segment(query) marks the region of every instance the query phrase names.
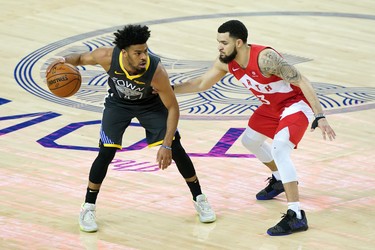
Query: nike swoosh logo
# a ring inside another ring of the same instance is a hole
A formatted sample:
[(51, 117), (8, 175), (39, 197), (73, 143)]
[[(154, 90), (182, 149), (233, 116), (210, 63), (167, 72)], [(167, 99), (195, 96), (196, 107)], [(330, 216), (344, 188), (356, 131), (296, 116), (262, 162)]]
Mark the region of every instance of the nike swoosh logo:
[(121, 72), (115, 71), (114, 73), (118, 75), (124, 75), (126, 74)]
[(145, 83), (140, 81), (134, 80), (135, 83), (139, 84), (143, 84), (144, 86)]
[(232, 68), (233, 73), (234, 72), (240, 69), (238, 68)]

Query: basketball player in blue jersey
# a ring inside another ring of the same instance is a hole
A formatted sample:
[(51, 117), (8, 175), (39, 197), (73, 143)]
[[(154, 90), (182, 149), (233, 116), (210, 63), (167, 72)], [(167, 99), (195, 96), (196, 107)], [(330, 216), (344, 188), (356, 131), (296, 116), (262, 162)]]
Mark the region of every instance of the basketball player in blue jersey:
[[(160, 145), (157, 155), (157, 159), (160, 169), (165, 169), (171, 164), (173, 159), (179, 171), (184, 178), (193, 196), (193, 201), (201, 222), (205, 223), (216, 221), (216, 216), (201, 189), (192, 161), (186, 153), (180, 142), (180, 135), (177, 129), (179, 117), (179, 106), (171, 86), (168, 75), (159, 58), (148, 53), (147, 41), (151, 35), (147, 26), (135, 25), (128, 25), (115, 33), (114, 47), (108, 48), (104, 47), (80, 54), (70, 54), (55, 61), (48, 67), (47, 72), (57, 63), (68, 63), (75, 66), (82, 65), (101, 65), (108, 75), (109, 90), (105, 100), (102, 118), (99, 143), (100, 147), (99, 153), (91, 167), (85, 201), (82, 206), (79, 218), (80, 230), (87, 232), (96, 232), (98, 228), (95, 218), (96, 201), (102, 183), (106, 175), (108, 167), (116, 153), (117, 149), (121, 149), (122, 139), (124, 133), (133, 118), (137, 118), (145, 130), (147, 142), (150, 146)], [(152, 93), (154, 88), (158, 95)]]

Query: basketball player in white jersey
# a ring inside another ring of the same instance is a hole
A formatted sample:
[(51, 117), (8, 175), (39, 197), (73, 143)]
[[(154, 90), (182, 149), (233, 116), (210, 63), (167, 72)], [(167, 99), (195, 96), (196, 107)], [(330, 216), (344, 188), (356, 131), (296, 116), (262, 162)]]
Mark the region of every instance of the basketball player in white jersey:
[[(323, 138), (332, 140), (336, 137), (335, 133), (328, 123), (316, 94), (310, 82), (293, 66), (283, 59), (281, 55), (270, 47), (247, 43), (248, 32), (244, 24), (237, 20), (231, 20), (222, 24), (218, 29), (217, 39), (219, 43), (218, 48), (220, 54), (211, 69), (202, 76), (174, 86), (175, 93), (182, 93), (201, 92), (207, 90), (228, 73), (232, 74), (262, 102), (250, 118), (242, 140), (243, 145), (273, 172), (269, 180), (268, 186), (256, 195), (257, 200), (268, 200), (285, 191), (288, 203), (288, 210), (279, 223), (267, 230), (268, 234), (272, 236), (285, 235), (309, 229), (305, 213), (300, 207), (297, 174), (290, 156), (292, 151), (302, 138), (310, 122), (312, 122), (312, 132), (317, 126), (321, 129)], [(273, 139), (272, 145), (266, 142), (267, 137)]]

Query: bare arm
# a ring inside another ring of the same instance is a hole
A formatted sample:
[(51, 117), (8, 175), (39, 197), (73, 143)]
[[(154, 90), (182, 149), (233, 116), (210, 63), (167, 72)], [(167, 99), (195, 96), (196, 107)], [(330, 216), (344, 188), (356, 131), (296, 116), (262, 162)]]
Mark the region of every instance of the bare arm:
[(214, 64), (212, 68), (208, 70), (205, 74), (197, 78), (178, 84), (174, 85), (174, 92), (177, 93), (192, 93), (205, 91), (211, 87), (219, 81), (225, 76), (228, 71), (227, 65), (226, 65), (222, 63), (217, 59)]
[(49, 67), (47, 68), (47, 72), (49, 72), (52, 67), (58, 63), (68, 63), (74, 65), (72, 66), (87, 65), (96, 65), (98, 64), (102, 66), (105, 71), (108, 71), (110, 67), (113, 49), (113, 48), (100, 47), (90, 52), (79, 53), (75, 53), (67, 55), (58, 59), (51, 63)]
[[(260, 53), (259, 58), (259, 65), (260, 69), (264, 75), (268, 77), (272, 75), (278, 76), (287, 82), (300, 88), (310, 105), (315, 115), (323, 115), (323, 109), (316, 94), (316, 93), (308, 79), (302, 75), (294, 66), (290, 64), (277, 53), (271, 49), (266, 49)], [(319, 119), (318, 126), (322, 130), (323, 138), (326, 139), (326, 134), (330, 140), (335, 139), (335, 133), (328, 123), (328, 121), (324, 118)]]
[[(152, 83), (152, 87), (156, 90), (160, 97), (164, 105), (168, 111), (167, 125), (166, 132), (163, 142), (163, 146), (171, 147), (174, 135), (177, 129), (178, 122), (179, 118), (179, 106), (175, 95), (171, 87), (168, 75), (164, 67), (159, 62), (159, 64), (153, 78)], [(157, 160), (159, 163), (159, 168), (164, 169), (170, 165), (172, 161), (172, 157), (171, 150), (161, 147), (158, 152), (157, 156)]]

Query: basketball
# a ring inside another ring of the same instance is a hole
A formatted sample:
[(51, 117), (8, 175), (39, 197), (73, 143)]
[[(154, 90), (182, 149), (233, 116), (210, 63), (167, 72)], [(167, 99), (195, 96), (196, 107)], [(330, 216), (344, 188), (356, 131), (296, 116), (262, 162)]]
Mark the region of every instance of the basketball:
[(50, 91), (55, 95), (59, 97), (69, 97), (75, 94), (79, 89), (81, 85), (81, 77), (80, 73), (78, 69), (72, 65), (67, 63), (59, 63), (54, 66), (51, 69), (46, 75), (47, 85)]

